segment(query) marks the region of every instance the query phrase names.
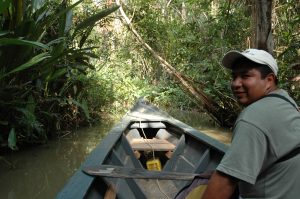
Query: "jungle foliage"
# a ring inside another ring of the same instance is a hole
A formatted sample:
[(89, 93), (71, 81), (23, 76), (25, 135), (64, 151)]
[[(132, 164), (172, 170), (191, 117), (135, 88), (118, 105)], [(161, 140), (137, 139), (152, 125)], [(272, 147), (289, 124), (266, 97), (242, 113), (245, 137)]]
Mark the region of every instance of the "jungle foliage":
[[(77, 1), (61, 0), (5, 0), (0, 3), (0, 143), (16, 150), (17, 143), (42, 143), (52, 136), (62, 136), (69, 131), (81, 125), (88, 124), (99, 117), (99, 112), (106, 111), (114, 114), (122, 109), (128, 110), (137, 98), (144, 96), (153, 103), (164, 107), (186, 109), (184, 110), (201, 109), (192, 96), (188, 95), (181, 87), (141, 45), (121, 22), (117, 9), (113, 1), (81, 0)], [(220, 64), (220, 60), (227, 51), (233, 49), (242, 50), (250, 47), (251, 31), (251, 1), (203, 0), (127, 0), (122, 3), (124, 9), (134, 26), (149, 45), (181, 73), (185, 74), (194, 85), (200, 88), (218, 104), (229, 109), (234, 106), (234, 100), (229, 87), (230, 75)], [(275, 0), (273, 14), (273, 32), (275, 47), (275, 56), (280, 66), (280, 86), (288, 90), (295, 99), (300, 103), (299, 83), (291, 81), (295, 76), (299, 75), (300, 39), (300, 3), (284, 0)], [(227, 117), (234, 117), (238, 110), (229, 111)]]
[(89, 122), (92, 118), (88, 108), (86, 96), (81, 93), (86, 85), (88, 71), (96, 69), (89, 60), (97, 57), (93, 50), (97, 47), (93, 45), (84, 45), (92, 29), (98, 21), (118, 9), (117, 6), (101, 10), (86, 18), (73, 17), (73, 9), (80, 4), (83, 0), (78, 1), (72, 4), (67, 1), (53, 1), (29, 0), (17, 1), (7, 0), (0, 3), (0, 97), (0, 143), (8, 146), (12, 149), (16, 149), (18, 143), (38, 143), (45, 142), (49, 136), (62, 133), (78, 127), (80, 124)]
[[(160, 55), (179, 71), (189, 77), (192, 84), (201, 89), (219, 105), (224, 109), (219, 113), (228, 119), (232, 125), (239, 110), (231, 93), (229, 85), (230, 79), (230, 74), (220, 65), (220, 61), (223, 55), (228, 51), (232, 49), (241, 50), (251, 47), (252, 32), (251, 21), (252, 3), (255, 1), (186, 1), (182, 0), (176, 1), (132, 0), (123, 3), (123, 7), (132, 24), (146, 42)], [(292, 81), (293, 77), (299, 74), (299, 69), (292, 69), (292, 65), (299, 64), (299, 55), (297, 52), (299, 48), (299, 16), (296, 14), (299, 10), (299, 4), (289, 1), (274, 1), (273, 17), (274, 51), (274, 55), (278, 60), (281, 72), (280, 81), (280, 86), (289, 91), (299, 103), (299, 83)], [(165, 89), (170, 91), (170, 87), (174, 86), (178, 89), (175, 93), (183, 92), (185, 97), (173, 99), (168, 96), (174, 96), (174, 92), (166, 97), (162, 98), (158, 95), (155, 99), (162, 105), (178, 105), (177, 103), (183, 104), (184, 109), (196, 107), (200, 104), (194, 100), (192, 95), (188, 97), (188, 92), (180, 91), (181, 86), (174, 85), (174, 80), (167, 72), (163, 70), (159, 62), (147, 51), (143, 49), (139, 43), (133, 44), (132, 39), (133, 35), (129, 32), (127, 37), (128, 43), (122, 37), (122, 42), (119, 46), (125, 45), (124, 48), (131, 48), (130, 53), (130, 60), (134, 66), (133, 71), (139, 69), (144, 75), (152, 78), (151, 82), (154, 83), (158, 82), (166, 85), (160, 88)], [(285, 35), (289, 35), (289, 40)]]

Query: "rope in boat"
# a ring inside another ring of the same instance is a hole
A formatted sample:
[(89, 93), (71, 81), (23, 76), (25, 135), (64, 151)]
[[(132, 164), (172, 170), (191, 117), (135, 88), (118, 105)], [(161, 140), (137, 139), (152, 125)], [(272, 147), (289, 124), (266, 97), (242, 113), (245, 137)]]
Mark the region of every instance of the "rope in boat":
[(159, 181), (160, 180), (156, 179), (156, 184), (157, 184), (160, 191), (165, 197), (165, 198), (169, 199), (169, 196), (164, 192), (159, 183)]
[(146, 140), (146, 142), (150, 147), (152, 151), (153, 159), (155, 159), (155, 156), (154, 149), (149, 140), (148, 140), (143, 128), (142, 127), (141, 123), (142, 124), (141, 120), (140, 119), (139, 123), (140, 121), (140, 127), (145, 138), (144, 140), (143, 138), (144, 142)]
[[(152, 151), (153, 159), (155, 159), (155, 155), (153, 146), (151, 144), (147, 138), (146, 133), (145, 135), (144, 129), (143, 129), (141, 124), (142, 124), (141, 120), (139, 121), (140, 123), (140, 127), (145, 138), (144, 140), (146, 140), (146, 142), (150, 147)], [(156, 183), (158, 187), (158, 188), (160, 191), (165, 197), (165, 198), (169, 199), (168, 195), (165, 193), (161, 187), (158, 179), (156, 179)]]

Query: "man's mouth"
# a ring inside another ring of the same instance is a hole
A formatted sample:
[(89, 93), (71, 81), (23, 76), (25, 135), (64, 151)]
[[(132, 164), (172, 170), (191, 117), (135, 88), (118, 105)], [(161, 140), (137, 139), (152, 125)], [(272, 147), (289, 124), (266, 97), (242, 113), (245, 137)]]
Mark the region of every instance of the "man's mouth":
[(245, 95), (246, 92), (236, 91), (234, 93), (235, 96), (240, 97), (244, 95)]

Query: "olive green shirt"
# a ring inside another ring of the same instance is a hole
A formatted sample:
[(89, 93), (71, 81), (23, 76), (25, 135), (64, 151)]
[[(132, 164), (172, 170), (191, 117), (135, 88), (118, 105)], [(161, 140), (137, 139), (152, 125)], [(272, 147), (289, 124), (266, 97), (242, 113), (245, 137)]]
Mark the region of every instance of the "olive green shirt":
[[(232, 144), (217, 168), (217, 170), (239, 179), (239, 187), (241, 198), (273, 198), (292, 199), (299, 198), (300, 192), (300, 154), (282, 162), (274, 163), (280, 158), (284, 156), (296, 148), (300, 146), (300, 114), (293, 105), (278, 97), (266, 97), (255, 102), (246, 107), (239, 116), (234, 127)], [(292, 103), (297, 104), (288, 95), (284, 90), (278, 90), (273, 92), (282, 95), (289, 99)]]

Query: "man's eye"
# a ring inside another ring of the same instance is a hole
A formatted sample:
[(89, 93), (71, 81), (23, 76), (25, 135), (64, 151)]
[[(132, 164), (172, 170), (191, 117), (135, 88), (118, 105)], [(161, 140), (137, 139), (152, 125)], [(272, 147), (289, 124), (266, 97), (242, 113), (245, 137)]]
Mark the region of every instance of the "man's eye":
[(243, 73), (242, 78), (247, 78), (251, 76), (248, 74), (244, 74)]

